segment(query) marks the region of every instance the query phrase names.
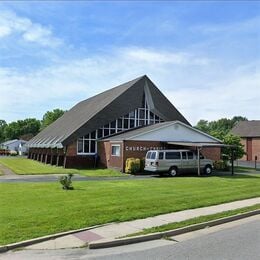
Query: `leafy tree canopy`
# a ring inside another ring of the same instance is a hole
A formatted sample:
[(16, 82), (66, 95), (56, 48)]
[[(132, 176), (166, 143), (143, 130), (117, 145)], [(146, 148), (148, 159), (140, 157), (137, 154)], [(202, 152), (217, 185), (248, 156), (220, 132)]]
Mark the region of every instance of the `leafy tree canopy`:
[[(247, 121), (247, 117), (238, 116), (234, 116), (232, 119), (222, 118), (216, 121), (214, 121), (200, 120), (195, 127), (196, 128), (217, 138), (223, 141), (224, 144), (233, 145), (237, 147), (234, 154), (234, 159), (238, 159), (242, 157), (245, 153), (244, 152), (243, 146), (240, 141), (240, 137), (238, 136), (232, 135), (230, 132), (231, 130), (237, 122), (242, 121)], [(231, 159), (231, 148), (223, 148), (222, 151), (223, 154), (227, 159)]]
[(43, 116), (41, 128), (41, 130), (43, 129), (55, 121), (64, 114), (65, 111), (57, 108), (52, 111), (47, 111)]

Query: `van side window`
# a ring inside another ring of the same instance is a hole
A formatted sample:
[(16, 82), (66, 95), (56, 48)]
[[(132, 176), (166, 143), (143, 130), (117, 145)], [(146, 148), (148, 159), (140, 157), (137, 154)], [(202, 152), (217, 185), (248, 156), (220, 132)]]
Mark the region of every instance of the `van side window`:
[(188, 156), (188, 159), (193, 159), (193, 152), (187, 152)]
[(149, 159), (155, 159), (156, 155), (156, 152), (152, 152), (151, 154), (151, 158)]
[(146, 158), (149, 159), (150, 159), (151, 156), (151, 152), (148, 152)]
[(164, 153), (163, 152), (159, 152), (159, 159), (163, 159), (164, 155), (163, 157)]
[(180, 152), (166, 152), (165, 155), (165, 159), (180, 159)]
[(186, 152), (182, 152), (182, 159), (187, 159), (187, 155)]

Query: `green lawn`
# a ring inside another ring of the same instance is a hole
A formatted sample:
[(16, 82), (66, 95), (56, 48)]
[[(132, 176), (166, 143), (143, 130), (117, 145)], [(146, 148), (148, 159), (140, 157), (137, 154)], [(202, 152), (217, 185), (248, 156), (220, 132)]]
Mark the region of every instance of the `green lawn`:
[(41, 174), (66, 174), (70, 173), (83, 175), (86, 176), (100, 176), (104, 177), (109, 176), (122, 176), (122, 173), (119, 172), (115, 170), (109, 169), (91, 169), (93, 170), (87, 169), (89, 170), (85, 169), (80, 170), (76, 169), (65, 169), (62, 167), (58, 167), (44, 164), (37, 161), (19, 157), (3, 157), (5, 158), (0, 158), (0, 164), (1, 164), (9, 168), (15, 173), (21, 175), (25, 175), (30, 174), (34, 175)]
[(124, 221), (152, 216), (165, 213), (206, 206), (237, 200), (260, 196), (260, 174), (256, 175), (244, 175), (207, 177), (203, 178), (193, 177), (161, 178), (154, 178), (142, 180), (129, 180), (78, 182), (72, 182), (75, 190), (69, 191), (62, 190), (59, 183), (0, 183), (1, 194), (0, 199), (0, 244), (5, 244), (59, 232), (86, 227), (103, 223)]

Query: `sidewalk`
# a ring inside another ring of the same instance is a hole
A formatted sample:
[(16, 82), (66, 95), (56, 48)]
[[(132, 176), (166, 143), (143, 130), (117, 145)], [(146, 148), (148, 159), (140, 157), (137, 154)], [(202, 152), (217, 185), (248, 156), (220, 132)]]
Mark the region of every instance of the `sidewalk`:
[(131, 234), (137, 232), (141, 231), (145, 228), (149, 228), (166, 224), (174, 222), (178, 222), (200, 216), (203, 216), (217, 213), (225, 211), (237, 209), (253, 205), (260, 203), (260, 198), (254, 198), (245, 200), (226, 203), (214, 206), (207, 207), (188, 210), (151, 217), (144, 219), (137, 220), (124, 222), (120, 223), (114, 223), (104, 226), (81, 232), (76, 233), (36, 244), (29, 246), (25, 247), (25, 249), (58, 249), (71, 248), (82, 247), (91, 242), (100, 242), (113, 239)]

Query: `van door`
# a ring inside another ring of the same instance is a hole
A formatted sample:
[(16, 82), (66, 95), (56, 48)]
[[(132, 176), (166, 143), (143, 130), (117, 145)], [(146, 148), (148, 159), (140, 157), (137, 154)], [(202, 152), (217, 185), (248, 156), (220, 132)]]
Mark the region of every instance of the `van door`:
[(182, 158), (182, 168), (185, 172), (186, 171), (188, 170), (190, 166), (189, 165), (188, 157), (187, 156), (187, 152), (185, 151), (186, 152), (181, 152)]
[(195, 155), (194, 152), (190, 151), (188, 151), (187, 154), (187, 169), (188, 171), (192, 171), (192, 172), (196, 170), (197, 160)]

